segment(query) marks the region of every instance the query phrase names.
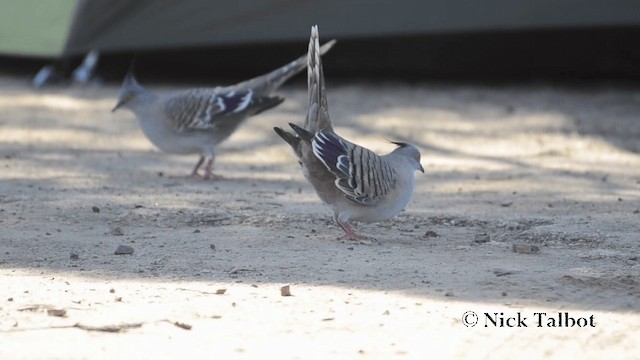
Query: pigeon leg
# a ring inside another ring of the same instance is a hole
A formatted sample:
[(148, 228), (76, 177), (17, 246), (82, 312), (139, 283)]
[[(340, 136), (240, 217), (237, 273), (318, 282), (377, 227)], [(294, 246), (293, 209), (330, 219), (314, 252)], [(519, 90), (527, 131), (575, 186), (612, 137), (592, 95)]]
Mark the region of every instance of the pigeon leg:
[(206, 164), (205, 167), (204, 179), (209, 179), (213, 177), (213, 158), (209, 158), (211, 159), (208, 159)]
[(217, 175), (213, 174), (213, 163), (215, 158), (214, 157), (210, 157), (205, 166), (205, 170), (204, 179), (209, 180), (219, 180), (224, 178), (220, 175)]
[(199, 174), (198, 171), (199, 169), (203, 163), (205, 159), (205, 156), (202, 155), (194, 168), (191, 174), (191, 177), (197, 178), (201, 176)]
[(347, 223), (343, 223), (336, 219), (336, 221), (341, 228), (345, 231), (345, 234), (339, 239), (342, 240), (367, 240), (368, 238), (364, 236), (357, 234)]

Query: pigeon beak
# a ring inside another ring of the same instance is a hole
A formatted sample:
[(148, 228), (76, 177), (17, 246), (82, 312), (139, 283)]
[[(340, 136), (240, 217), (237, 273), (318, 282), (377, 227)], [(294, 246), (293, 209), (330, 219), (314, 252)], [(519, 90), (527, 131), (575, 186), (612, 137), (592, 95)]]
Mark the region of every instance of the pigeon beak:
[(111, 111), (112, 113), (119, 109), (123, 104), (120, 100)]
[(422, 164), (419, 163), (419, 167), (418, 170), (419, 170), (423, 173), (425, 173), (425, 171), (422, 165)]

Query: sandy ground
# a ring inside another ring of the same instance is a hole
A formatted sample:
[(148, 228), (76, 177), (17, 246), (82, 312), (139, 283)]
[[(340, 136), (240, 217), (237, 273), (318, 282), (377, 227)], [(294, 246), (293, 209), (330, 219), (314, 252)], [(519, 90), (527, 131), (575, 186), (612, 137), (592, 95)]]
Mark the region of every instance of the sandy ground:
[[(329, 212), (306, 183), (288, 147), (272, 132), (272, 127), (302, 121), (306, 108), (306, 89), (301, 85), (287, 86), (279, 92), (288, 99), (279, 107), (249, 121), (220, 150), (216, 171), (225, 179), (213, 182), (186, 178), (198, 156), (171, 156), (158, 152), (141, 134), (130, 112), (111, 113), (118, 87), (54, 89), (35, 93), (26, 79), (0, 77), (0, 359), (225, 358), (337, 359), (344, 358), (423, 358), (430, 354), (452, 357), (495, 358), (534, 357), (637, 358), (640, 353), (640, 89), (606, 84), (575, 86), (528, 85), (492, 86), (453, 84), (332, 83), (328, 77), (330, 107), (338, 133), (381, 153), (393, 148), (385, 139), (407, 140), (421, 147), (426, 175), (418, 173), (416, 192), (406, 211), (390, 222), (354, 225), (358, 231), (374, 239), (367, 243), (340, 242)], [(133, 255), (114, 255), (119, 244), (133, 247)], [(280, 296), (283, 285), (289, 285), (292, 296)]]

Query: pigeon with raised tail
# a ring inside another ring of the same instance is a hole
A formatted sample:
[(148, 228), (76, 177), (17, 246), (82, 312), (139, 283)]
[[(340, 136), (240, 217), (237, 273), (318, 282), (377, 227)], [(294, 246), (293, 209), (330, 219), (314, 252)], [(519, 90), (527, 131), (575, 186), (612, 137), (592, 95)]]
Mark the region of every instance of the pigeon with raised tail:
[(333, 218), (345, 233), (342, 239), (366, 239), (351, 228), (348, 221), (374, 222), (386, 220), (394, 217), (404, 209), (410, 200), (415, 186), (415, 170), (425, 172), (420, 162), (420, 152), (414, 145), (401, 142), (394, 142), (398, 147), (390, 153), (380, 156), (369, 150), (346, 140), (334, 132), (329, 115), (324, 78), (320, 55), (318, 28), (312, 27), (307, 60), (309, 102), (307, 115), (304, 127), (289, 124), (295, 133), (291, 133), (279, 128), (273, 128), (293, 149), (300, 162), (306, 179), (311, 183), (321, 200), (333, 210)]

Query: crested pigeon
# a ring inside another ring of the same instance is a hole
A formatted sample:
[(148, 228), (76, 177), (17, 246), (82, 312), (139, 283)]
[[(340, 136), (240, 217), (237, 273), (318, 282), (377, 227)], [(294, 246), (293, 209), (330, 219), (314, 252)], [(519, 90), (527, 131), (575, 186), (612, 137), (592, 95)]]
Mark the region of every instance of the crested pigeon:
[(43, 67), (37, 73), (32, 80), (32, 85), (35, 89), (39, 89), (43, 87), (48, 85), (61, 84), (64, 80), (64, 75), (62, 71), (54, 64), (50, 64)]
[[(194, 178), (199, 176), (198, 170), (206, 160), (204, 179), (213, 178), (213, 165), (216, 154), (215, 147), (229, 137), (247, 118), (279, 105), (285, 99), (270, 95), (286, 81), (306, 67), (306, 54), (290, 63), (268, 73), (231, 86), (208, 88), (196, 88), (157, 95), (143, 88), (136, 80), (130, 70), (124, 80), (117, 104), (112, 111), (125, 107), (134, 113), (142, 131), (151, 142), (162, 151), (175, 154), (188, 154), (199, 153), (200, 157), (191, 174)], [(319, 51), (324, 55), (335, 43), (335, 39), (323, 45)]]
[(365, 148), (349, 142), (335, 133), (330, 120), (319, 47), (318, 29), (315, 25), (311, 30), (311, 36), (308, 51), (308, 90), (309, 100), (307, 116), (304, 127), (289, 123), (295, 133), (286, 132), (280, 128), (273, 128), (293, 149), (300, 162), (306, 179), (311, 183), (321, 200), (333, 210), (333, 219), (345, 232), (343, 239), (361, 240), (366, 238), (356, 233), (349, 224), (350, 220), (366, 222), (382, 221), (392, 218), (405, 208), (411, 198), (414, 187), (416, 170), (424, 172), (420, 159), (420, 153), (416, 147), (410, 144), (399, 142), (394, 142), (398, 147), (390, 153), (380, 156)]
[(91, 50), (86, 56), (83, 60), (81, 64), (72, 72), (72, 78), (74, 82), (81, 84), (88, 84), (94, 79), (96, 72), (97, 65), (99, 60), (100, 54), (98, 50)]

